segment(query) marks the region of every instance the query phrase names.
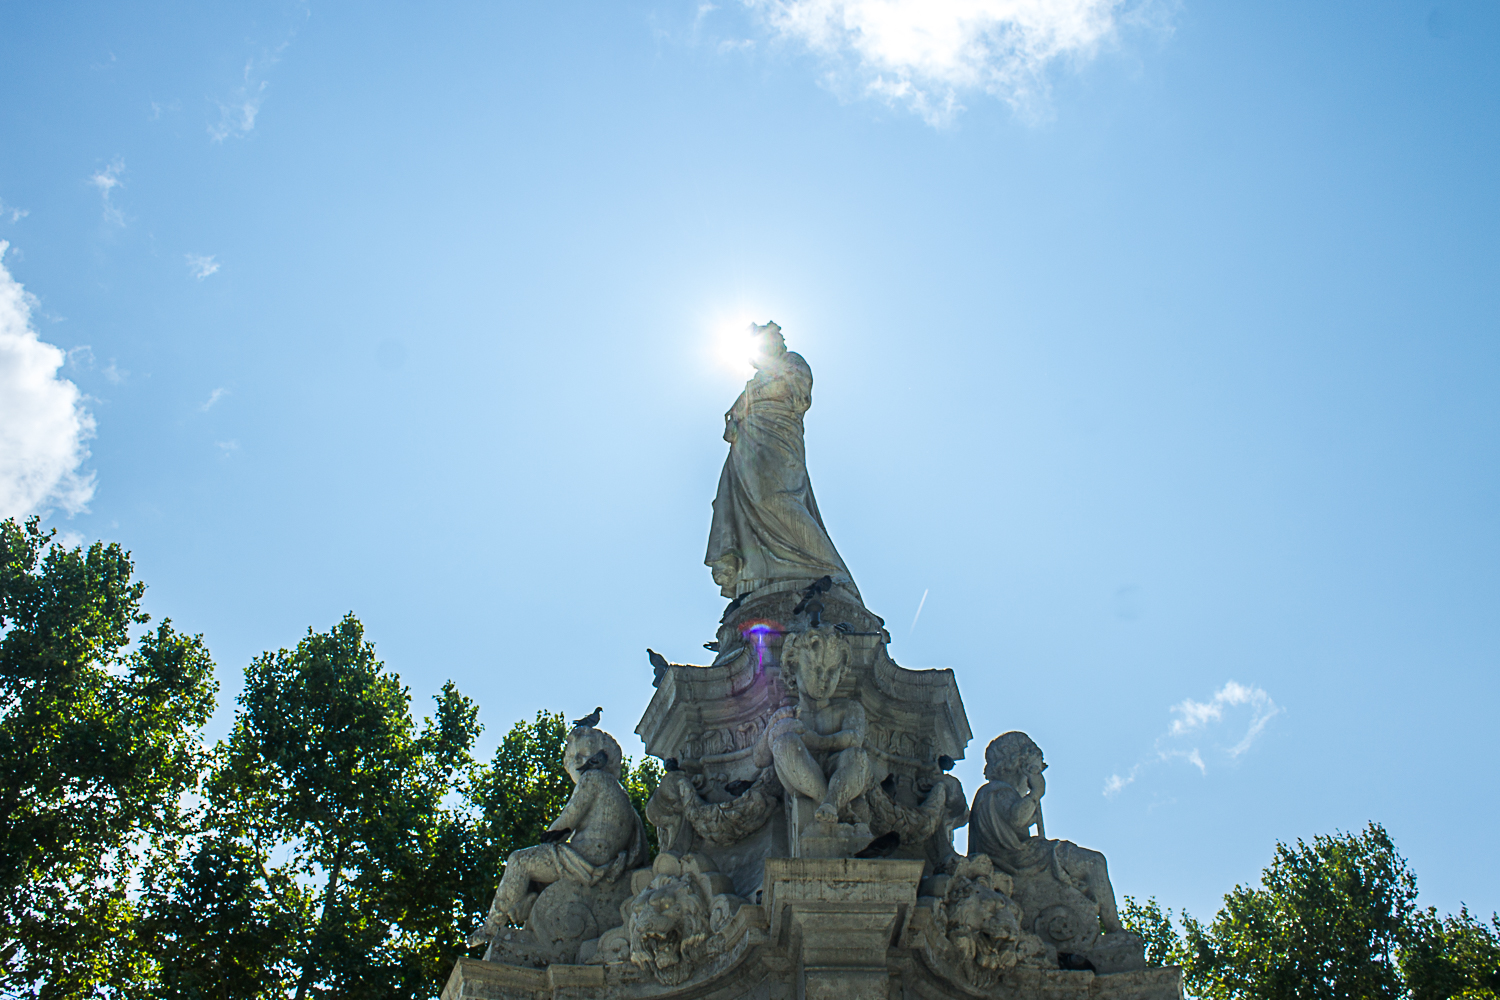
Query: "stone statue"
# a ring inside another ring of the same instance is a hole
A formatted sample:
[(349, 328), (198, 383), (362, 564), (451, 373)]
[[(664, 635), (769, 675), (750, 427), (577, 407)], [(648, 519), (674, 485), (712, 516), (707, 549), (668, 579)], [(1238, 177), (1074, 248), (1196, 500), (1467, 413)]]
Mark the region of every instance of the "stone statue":
[(811, 486), (805, 460), (803, 416), (811, 404), (812, 373), (802, 356), (787, 351), (779, 326), (772, 322), (751, 328), (760, 343), (753, 363), (758, 370), (727, 414), (724, 438), (731, 444), (713, 505), (713, 519), (705, 561), (724, 596), (734, 600), (773, 583), (792, 581), (804, 584), (826, 577), (858, 598), (857, 590), (822, 521)]
[(703, 857), (661, 852), (650, 869), (634, 873), (632, 886), (636, 894), (621, 906), (622, 925), (602, 935), (593, 954), (584, 959), (589, 965), (628, 961), (651, 974), (661, 985), (674, 986), (683, 983), (723, 952), (723, 943), (717, 936), (745, 901), (733, 893), (729, 878), (705, 866)]
[[(563, 763), (575, 786), (574, 792), (548, 830), (547, 841), (509, 854), (485, 924), (468, 939), (471, 946), (488, 941), (493, 958), (534, 964), (570, 960), (580, 944), (619, 923), (618, 906), (629, 893), (629, 873), (647, 862), (647, 843), (643, 825), (620, 781), (622, 753), (617, 741), (608, 733), (581, 725), (568, 734)], [(505, 925), (522, 925), (522, 933), (504, 931)], [(539, 895), (530, 891), (533, 883), (545, 886)]]
[(1044, 761), (1041, 750), (1025, 733), (1012, 731), (995, 738), (986, 749), (985, 784), (976, 793), (970, 815), (969, 856), (988, 855), (997, 870), (1013, 877), (1016, 897), (1025, 912), (1024, 925), (1065, 954), (1087, 955), (1098, 946), (1100, 926), (1110, 940), (1111, 952), (1123, 946), (1128, 953), (1140, 940), (1122, 929), (1104, 855), (1067, 841), (1045, 839), (1040, 802), (1045, 792)]
[(945, 968), (979, 991), (993, 989), (1012, 968), (1057, 968), (1057, 952), (1037, 936), (1021, 928), (1022, 910), (1007, 894), (1013, 892), (1012, 879), (1002, 872), (996, 872), (988, 856), (981, 855), (958, 860), (952, 873), (936, 876), (923, 887), (932, 900), (933, 932), (925, 940), (928, 961), (936, 967)]
[[(849, 642), (835, 627), (822, 627), (788, 635), (782, 648), (782, 680), (797, 691), (797, 706), (777, 710), (755, 750), (754, 762), (757, 767), (773, 765), (783, 788), (814, 803), (812, 822), (794, 806), (790, 821), (805, 836), (837, 840), (868, 833), (869, 810), (866, 805), (861, 816), (850, 816), (850, 806), (866, 792), (871, 780), (870, 758), (865, 746), (867, 723), (865, 709), (858, 699), (835, 697), (853, 658)], [(859, 820), (864, 829), (838, 830), (841, 819)]]

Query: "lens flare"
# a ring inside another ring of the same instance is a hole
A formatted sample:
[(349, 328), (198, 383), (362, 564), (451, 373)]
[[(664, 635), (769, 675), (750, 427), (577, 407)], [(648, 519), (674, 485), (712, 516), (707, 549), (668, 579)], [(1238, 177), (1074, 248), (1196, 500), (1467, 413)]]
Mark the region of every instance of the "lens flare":
[(782, 634), (782, 628), (777, 622), (766, 620), (756, 620), (741, 625), (741, 634), (746, 643), (755, 649), (757, 657), (757, 673), (763, 672), (769, 643), (772, 636)]

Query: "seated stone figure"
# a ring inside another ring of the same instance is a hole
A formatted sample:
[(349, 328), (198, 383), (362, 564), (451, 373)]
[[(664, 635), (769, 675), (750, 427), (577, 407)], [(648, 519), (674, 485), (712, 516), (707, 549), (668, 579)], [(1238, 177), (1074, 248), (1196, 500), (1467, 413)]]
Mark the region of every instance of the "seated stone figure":
[(1040, 748), (1023, 732), (1008, 732), (993, 740), (986, 749), (985, 784), (976, 793), (970, 815), (969, 856), (988, 855), (996, 869), (1014, 876), (1017, 897), (1025, 910), (1025, 924), (1062, 952), (1086, 953), (1095, 949), (1100, 925), (1115, 942), (1126, 944), (1120, 921), (1104, 855), (1064, 840), (1045, 839), (1040, 802), (1046, 788), (1042, 773), (1046, 766)]
[(788, 635), (782, 649), (782, 679), (796, 690), (798, 701), (795, 710), (782, 709), (771, 719), (756, 750), (754, 763), (760, 767), (773, 766), (784, 788), (795, 791), (817, 803), (814, 818), (819, 824), (837, 825), (855, 799), (867, 791), (871, 775), (869, 756), (865, 748), (866, 714), (858, 700), (834, 697), (853, 657), (848, 641), (833, 627), (822, 627)]
[[(617, 741), (606, 732), (579, 725), (568, 734), (563, 762), (576, 789), (549, 829), (558, 839), (510, 853), (485, 924), (468, 939), (471, 945), (494, 939), (494, 958), (510, 952), (551, 956), (599, 933), (618, 923), (617, 908), (629, 889), (628, 873), (648, 862), (645, 830), (620, 782), (622, 753)], [(525, 924), (526, 932), (505, 948), (500, 938), (506, 923)], [(557, 883), (566, 883), (569, 889), (548, 906)], [(539, 897), (528, 894), (533, 882), (547, 886)]]

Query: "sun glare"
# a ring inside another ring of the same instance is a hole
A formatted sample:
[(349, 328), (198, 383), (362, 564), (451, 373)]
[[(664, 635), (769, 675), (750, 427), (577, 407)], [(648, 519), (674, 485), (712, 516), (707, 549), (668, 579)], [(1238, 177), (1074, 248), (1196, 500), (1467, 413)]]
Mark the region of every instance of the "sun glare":
[(747, 316), (739, 316), (729, 319), (717, 321), (710, 327), (712, 356), (716, 367), (739, 378), (748, 378), (755, 372), (750, 360), (758, 345), (751, 337), (750, 330), (753, 320)]

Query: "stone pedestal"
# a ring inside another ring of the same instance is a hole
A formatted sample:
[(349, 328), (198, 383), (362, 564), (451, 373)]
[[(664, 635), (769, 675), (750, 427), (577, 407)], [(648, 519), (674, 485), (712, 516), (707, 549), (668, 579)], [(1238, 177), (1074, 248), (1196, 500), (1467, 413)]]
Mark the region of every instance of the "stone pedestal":
[(807, 858), (767, 860), (764, 896), (771, 940), (781, 945), (794, 962), (798, 1000), (860, 1000), (890, 996), (888, 950), (899, 942), (917, 902), (916, 888), (924, 867), (921, 861)]

